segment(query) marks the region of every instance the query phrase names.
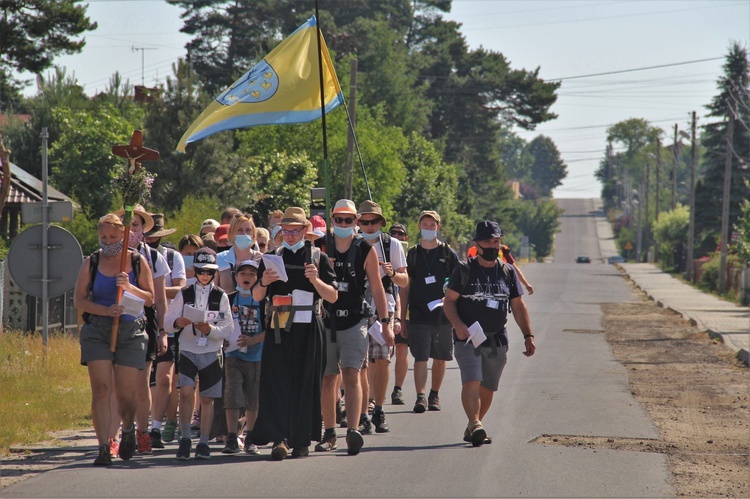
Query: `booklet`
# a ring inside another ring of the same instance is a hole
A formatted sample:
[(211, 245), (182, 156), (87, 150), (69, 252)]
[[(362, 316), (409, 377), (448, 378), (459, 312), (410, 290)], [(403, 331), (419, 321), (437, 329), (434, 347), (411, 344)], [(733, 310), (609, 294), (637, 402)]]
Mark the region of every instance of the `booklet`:
[(127, 291), (124, 291), (122, 298), (119, 304), (124, 307), (123, 313), (129, 315), (136, 317), (140, 316), (143, 311), (145, 300), (138, 297)]
[(468, 329), (469, 335), (466, 344), (467, 345), (471, 342), (477, 349), (487, 338), (481, 326), (478, 321), (472, 324)]
[(430, 302), (427, 305), (430, 311), (434, 311), (437, 308), (443, 306), (443, 299), (438, 299)]
[(286, 272), (283, 260), (281, 256), (273, 254), (263, 254), (262, 259), (266, 268), (267, 269), (275, 271), (279, 276), (281, 281), (286, 282), (288, 281), (288, 276)]
[(205, 310), (200, 310), (190, 305), (184, 305), (182, 317), (189, 320), (193, 323), (199, 323), (206, 322)]
[(229, 337), (227, 338), (228, 346), (224, 350), (225, 353), (228, 353), (237, 350), (241, 348), (237, 343), (240, 336), (241, 335), (240, 328), (236, 327), (233, 327)]
[(386, 342), (382, 332), (382, 325), (380, 321), (376, 320), (368, 330), (368, 334), (372, 336), (379, 345), (384, 346)]

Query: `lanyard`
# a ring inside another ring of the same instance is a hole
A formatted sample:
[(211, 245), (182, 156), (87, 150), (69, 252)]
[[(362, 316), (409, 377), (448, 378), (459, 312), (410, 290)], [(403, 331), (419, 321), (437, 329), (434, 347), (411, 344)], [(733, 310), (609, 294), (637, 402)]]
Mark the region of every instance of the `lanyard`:
[(435, 247), (436, 251), (433, 257), (431, 262), (428, 262), (427, 258), (427, 254), (428, 250), (424, 249), (420, 244), (421, 253), (423, 256), (426, 266), (427, 264), (427, 269), (428, 275), (432, 275), (431, 269), (439, 252), (436, 250), (441, 246)]
[(495, 263), (494, 267), (494, 282), (490, 281), (490, 276), (485, 272), (483, 267), (477, 261), (477, 264), (480, 270), (485, 277), (489, 286), (490, 286), (494, 283), (498, 283), (498, 265), (499, 264)]

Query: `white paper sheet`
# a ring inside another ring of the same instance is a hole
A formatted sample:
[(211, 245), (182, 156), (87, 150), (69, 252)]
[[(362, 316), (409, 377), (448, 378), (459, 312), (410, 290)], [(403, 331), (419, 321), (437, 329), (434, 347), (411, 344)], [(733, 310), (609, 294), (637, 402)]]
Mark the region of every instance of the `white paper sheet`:
[(468, 327), (469, 337), (467, 340), (466, 345), (467, 345), (471, 342), (475, 348), (479, 347), (487, 338), (481, 326), (478, 321)]
[(281, 256), (273, 254), (263, 254), (262, 259), (266, 268), (266, 269), (275, 271), (279, 276), (281, 281), (286, 282), (288, 281), (288, 276), (285, 269), (283, 259)]
[(437, 308), (443, 306), (443, 299), (438, 299), (428, 303), (427, 305), (430, 311), (434, 311)]
[(372, 336), (379, 345), (384, 346), (386, 342), (382, 332), (382, 323), (378, 320), (372, 324), (368, 330), (368, 334)]
[(206, 322), (205, 311), (201, 310), (189, 305), (184, 305), (183, 310), (183, 317), (189, 320), (194, 323)]
[(122, 298), (119, 304), (124, 307), (123, 313), (129, 315), (137, 317), (140, 316), (143, 311), (143, 307), (146, 301), (138, 297), (127, 291), (124, 291)]
[(240, 347), (237, 343), (241, 333), (238, 321), (234, 320), (234, 326), (230, 335), (227, 339), (228, 345), (224, 350), (225, 353), (227, 353), (240, 349)]
[[(301, 290), (293, 290), (292, 295), (292, 302), (293, 306), (305, 306), (312, 305), (314, 296), (312, 292)], [(293, 323), (304, 323), (308, 324), (312, 322), (312, 311), (295, 311)]]

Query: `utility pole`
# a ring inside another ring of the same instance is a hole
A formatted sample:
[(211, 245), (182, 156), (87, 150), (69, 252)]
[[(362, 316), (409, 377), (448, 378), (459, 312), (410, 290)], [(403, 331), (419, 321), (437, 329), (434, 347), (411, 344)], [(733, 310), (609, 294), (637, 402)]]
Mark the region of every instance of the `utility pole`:
[(671, 208), (673, 211), (676, 207), (676, 187), (677, 183), (676, 179), (677, 173), (677, 167), (679, 151), (678, 138), (678, 124), (675, 124), (674, 129), (673, 157), (672, 180), (671, 204)]
[[(661, 148), (660, 143), (660, 139), (658, 136), (656, 139), (656, 149), (655, 153), (656, 167), (656, 196), (655, 203), (656, 201), (655, 214), (655, 222), (657, 221), (660, 213), (660, 173), (661, 163), (660, 150)], [(654, 260), (655, 262), (659, 260), (659, 246), (658, 241), (655, 240), (654, 251)]]
[(345, 170), (345, 186), (344, 195), (345, 199), (353, 199), (353, 174), (352, 176), (354, 157), (354, 132), (356, 121), (356, 84), (357, 68), (358, 60), (355, 58), (350, 61), (350, 95), (349, 99), (350, 105), (350, 112), (349, 117), (350, 125), (348, 133), (347, 152)]
[(643, 182), (641, 181), (638, 192), (638, 199), (634, 202), (638, 203), (637, 234), (636, 251), (636, 263), (641, 262), (642, 246), (642, 202), (643, 186)]
[(719, 293), (723, 294), (726, 290), (727, 285), (726, 280), (726, 265), (729, 230), (729, 212), (731, 192), (731, 173), (733, 142), (734, 124), (734, 111), (731, 106), (731, 104), (727, 101), (729, 113), (727, 131), (727, 146), (725, 162), (721, 227), (720, 259), (719, 282)]
[(138, 47), (132, 46), (132, 52), (141, 51), (142, 61), (142, 82), (141, 86), (145, 86), (145, 51), (148, 50), (157, 50), (157, 48), (153, 47)]
[(688, 235), (687, 260), (687, 272), (686, 276), (688, 280), (692, 282), (693, 278), (693, 255), (695, 223), (695, 179), (696, 157), (696, 112), (692, 111), (691, 138), (691, 162), (690, 191), (689, 195), (690, 201), (690, 211)]
[[(644, 186), (642, 186), (642, 192), (644, 192), (643, 202), (645, 206), (643, 206), (645, 214), (645, 231), (643, 239), (645, 243), (644, 245), (646, 249), (647, 253), (650, 247), (650, 237), (649, 206), (649, 195), (650, 173), (650, 165), (647, 159), (645, 162), (645, 179)], [(648, 262), (648, 256), (647, 259)]]

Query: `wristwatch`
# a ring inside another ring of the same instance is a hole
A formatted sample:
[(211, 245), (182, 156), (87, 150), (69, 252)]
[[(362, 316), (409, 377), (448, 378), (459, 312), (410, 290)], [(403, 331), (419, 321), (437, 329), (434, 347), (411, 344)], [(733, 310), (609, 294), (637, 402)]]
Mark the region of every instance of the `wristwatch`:
[(381, 318), (378, 320), (382, 323), (388, 323), (390, 322), (390, 318), (386, 317), (387, 318)]

